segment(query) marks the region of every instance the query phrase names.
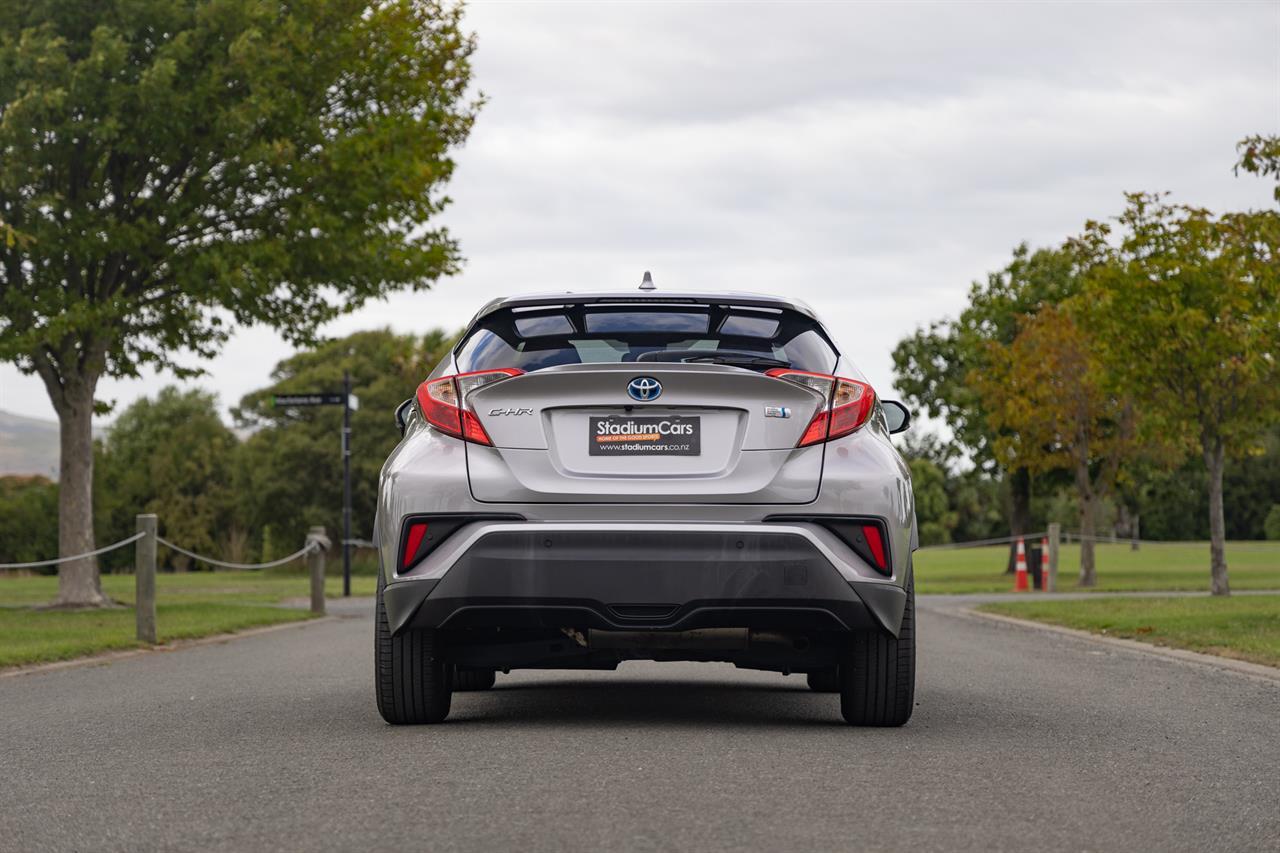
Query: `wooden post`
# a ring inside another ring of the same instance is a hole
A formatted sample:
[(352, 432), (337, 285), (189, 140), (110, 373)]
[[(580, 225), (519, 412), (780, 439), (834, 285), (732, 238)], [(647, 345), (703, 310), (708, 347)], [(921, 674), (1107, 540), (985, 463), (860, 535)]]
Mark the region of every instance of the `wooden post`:
[(1131, 550), (1135, 551), (1139, 550), (1140, 536), (1140, 515), (1136, 512), (1133, 517), (1131, 528)]
[(158, 521), (156, 514), (138, 514), (136, 518), (136, 531), (145, 535), (135, 542), (135, 603), (136, 637), (139, 642), (157, 644), (156, 589), (156, 562)]
[(1056, 581), (1059, 563), (1059, 546), (1061, 538), (1061, 525), (1056, 522), (1048, 524), (1048, 537), (1049, 559), (1048, 578), (1045, 591), (1056, 592)]
[[(316, 547), (308, 553), (307, 558), (310, 575), (311, 609), (312, 614), (324, 615), (325, 611), (325, 549), (321, 547)], [(324, 526), (315, 526), (310, 529), (307, 539), (307, 543), (318, 542), (328, 542)]]

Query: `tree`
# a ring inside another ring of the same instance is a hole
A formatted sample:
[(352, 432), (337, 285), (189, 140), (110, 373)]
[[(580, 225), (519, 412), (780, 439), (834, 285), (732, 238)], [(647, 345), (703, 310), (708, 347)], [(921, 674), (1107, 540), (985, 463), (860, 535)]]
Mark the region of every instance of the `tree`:
[(40, 476), (0, 476), (0, 563), (33, 562), (45, 560), (52, 553), (57, 541), (57, 527), (54, 521), (57, 502), (57, 485)]
[[(211, 555), (221, 554), (222, 536), (236, 527), (236, 503), (232, 490), (232, 471), (239, 441), (219, 416), (214, 395), (197, 390), (183, 392), (168, 386), (153, 399), (142, 398), (124, 410), (112, 426), (102, 447), (98, 480), (99, 532), (112, 541), (133, 534), (138, 512), (157, 513), (162, 535), (188, 549)], [(186, 566), (188, 557), (173, 555), (176, 565)]]
[(1265, 539), (1272, 541), (1280, 541), (1280, 504), (1273, 504), (1268, 511), (1265, 521)]
[(1102, 363), (1130, 392), (1145, 415), (1161, 420), (1168, 431), (1187, 431), (1198, 445), (1208, 478), (1211, 590), (1216, 596), (1229, 594), (1223, 503), (1223, 475), (1227, 453), (1242, 454), (1274, 419), (1280, 386), (1280, 214), (1270, 211), (1215, 216), (1204, 209), (1168, 203), (1163, 195), (1130, 194), (1116, 236), (1110, 224), (1091, 222), (1074, 245), (1088, 266), (1082, 305)]
[(1047, 306), (1034, 316), (1026, 318), (1017, 337), (1008, 347), (990, 343), (986, 369), (968, 378), (981, 394), (995, 438), (996, 456), (1010, 466), (1020, 465), (1033, 472), (1067, 469), (1072, 473), (1080, 514), (1081, 548), (1079, 585), (1089, 587), (1096, 585), (1094, 541), (1098, 508), (1113, 488), (1121, 464), (1137, 450), (1135, 410), (1131, 398), (1113, 393), (1094, 354), (1094, 344), (1065, 310)]
[(251, 532), (270, 530), (270, 543), (260, 544), (263, 560), (281, 556), (299, 548), (309, 525), (325, 525), (331, 530), (341, 530), (342, 468), (339, 439), (342, 414), (340, 407), (278, 408), (271, 404), (274, 394), (340, 389), (344, 371), (349, 371), (360, 406), (352, 415), (353, 536), (366, 537), (372, 530), (380, 468), (400, 438), (392, 415), (397, 405), (410, 396), (454, 343), (454, 337), (436, 329), (423, 336), (399, 335), (385, 329), (358, 333), (304, 350), (279, 363), (272, 373), (273, 384), (246, 396), (233, 412), (241, 426), (254, 431), (243, 445), (237, 471), (237, 493), (242, 501), (241, 514)]
[(952, 541), (952, 533), (959, 521), (957, 514), (952, 510), (948, 490), (950, 479), (950, 465), (956, 454), (954, 447), (944, 442), (934, 433), (909, 430), (903, 437), (899, 450), (910, 467), (919, 539), (922, 545), (946, 544)]
[[(431, 222), (449, 200), (441, 192), (454, 167), (449, 152), (465, 140), (479, 104), (467, 96), (473, 40), (460, 30), (461, 7), (423, 0), (302, 0), (284, 5), (243, 0), (197, 3), (166, 0), (32, 0), (0, 17), (0, 217), (19, 239), (0, 241), (0, 357), (42, 377), (59, 420), (61, 431), (59, 552), (66, 557), (93, 548), (91, 420), (99, 378), (137, 376), (143, 366), (192, 375), (184, 356), (209, 357), (223, 344), (233, 323), (269, 324), (292, 342), (309, 342), (323, 323), (399, 287), (423, 288), (460, 266), (457, 243)], [(105, 604), (92, 558), (62, 565), (57, 604), (80, 606)]]
[[(1019, 320), (1046, 305), (1055, 305), (1079, 291), (1070, 258), (1057, 248), (1031, 251), (1025, 243), (1015, 248), (1012, 261), (1004, 268), (989, 275), (986, 282), (971, 285), (968, 305), (956, 320), (937, 321), (900, 342), (894, 350), (895, 386), (914, 405), (947, 422), (955, 438), (980, 468), (1001, 467), (993, 452), (994, 436), (982, 401), (970, 379), (985, 369), (989, 343), (1009, 344), (1017, 334)], [(1017, 464), (1008, 469), (1012, 499), (1009, 526), (1014, 535), (1030, 531), (1031, 483), (1029, 469)]]
[(920, 544), (925, 545), (945, 544), (951, 541), (951, 531), (956, 525), (955, 513), (951, 511), (946, 490), (946, 471), (928, 458), (917, 457), (909, 460)]
[[(1119, 488), (1125, 503), (1140, 514), (1142, 538), (1157, 540), (1208, 540), (1210, 535), (1207, 509), (1208, 479), (1203, 460), (1194, 453), (1179, 464), (1173, 464), (1173, 460), (1140, 460), (1128, 466)], [(1275, 424), (1256, 441), (1250, 441), (1243, 452), (1227, 456), (1223, 480), (1223, 499), (1226, 540), (1265, 539), (1265, 519), (1271, 505), (1280, 493), (1280, 424)], [(1196, 450), (1193, 441), (1189, 450)]]
[(1260, 176), (1273, 176), (1277, 183), (1274, 192), (1275, 199), (1280, 203), (1280, 136), (1272, 135), (1268, 136), (1254, 135), (1243, 140), (1236, 145), (1239, 158), (1234, 171), (1238, 174), (1242, 170)]
[[(994, 538), (1007, 533), (1008, 526), (1001, 506), (1008, 503), (1006, 486), (979, 468), (970, 466), (959, 460), (955, 445), (917, 427), (904, 434), (899, 450), (911, 467), (921, 541), (926, 545)], [(934, 487), (940, 482), (943, 493), (941, 498)]]

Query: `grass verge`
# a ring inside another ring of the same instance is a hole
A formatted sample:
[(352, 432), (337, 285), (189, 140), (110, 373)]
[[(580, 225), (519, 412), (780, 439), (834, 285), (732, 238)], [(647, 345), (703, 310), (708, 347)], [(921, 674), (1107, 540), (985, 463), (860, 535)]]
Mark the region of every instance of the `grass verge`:
[[(0, 667), (58, 661), (109, 651), (134, 648), (139, 645), (134, 638), (134, 579), (132, 575), (103, 575), (104, 592), (126, 607), (106, 610), (61, 611), (34, 609), (37, 605), (49, 603), (57, 592), (57, 578), (52, 576), (0, 577)], [(309, 596), (309, 582), (306, 574), (259, 572), (197, 572), (182, 574), (160, 574), (157, 578), (157, 623), (160, 642), (201, 637), (309, 618), (308, 611), (278, 607), (283, 600)], [(352, 595), (373, 595), (376, 581), (373, 576), (353, 576)], [(327, 577), (326, 592), (330, 598), (341, 594), (341, 578)]]
[[(1101, 592), (1132, 591), (1207, 591), (1209, 583), (1209, 551), (1207, 543), (1143, 544), (1140, 550), (1132, 551), (1128, 544), (1099, 544), (1096, 549), (1098, 585), (1094, 589)], [(918, 551), (914, 559), (917, 592), (922, 594), (1007, 592), (1012, 590), (1013, 576), (1004, 573), (1008, 551), (1004, 546), (967, 549)], [(1228, 543), (1226, 552), (1232, 589), (1280, 589), (1280, 542), (1243, 541)], [(1060, 548), (1059, 591), (1075, 590), (1079, 566), (1079, 546), (1074, 544)]]
[(979, 610), (1165, 646), (1185, 649), (1280, 667), (1280, 594), (1221, 598), (1107, 598), (1072, 600), (1005, 602), (983, 605)]

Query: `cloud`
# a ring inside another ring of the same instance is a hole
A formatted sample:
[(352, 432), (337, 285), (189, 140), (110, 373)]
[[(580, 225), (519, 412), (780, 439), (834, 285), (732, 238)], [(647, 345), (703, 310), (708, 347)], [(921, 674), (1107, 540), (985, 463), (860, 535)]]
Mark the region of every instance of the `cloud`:
[[(1156, 4), (578, 3), (542, 4), (476, 2), (468, 8), (467, 23), (478, 32), (477, 79), (489, 101), (460, 157), (446, 222), (469, 258), (464, 274), (425, 293), (396, 295), (332, 324), (332, 334), (387, 324), (404, 332), (462, 325), (485, 300), (511, 292), (634, 287), (649, 268), (661, 289), (738, 289), (794, 294), (814, 305), (881, 393), (891, 394), (890, 350), (918, 325), (960, 310), (970, 283), (1003, 264), (1016, 243), (1049, 244), (1079, 230), (1085, 220), (1118, 213), (1124, 190), (1174, 190), (1178, 198), (1219, 209), (1269, 205), (1265, 183), (1231, 175), (1235, 141), (1250, 133), (1280, 131), (1280, 9), (1269, 3)], [(268, 330), (241, 332), (202, 383), (219, 391), (227, 405), (268, 380), (269, 367), (289, 350)], [(32, 414), (50, 413), (37, 381), (0, 372), (0, 407)], [(103, 395), (124, 401), (154, 390), (159, 380), (106, 384)]]

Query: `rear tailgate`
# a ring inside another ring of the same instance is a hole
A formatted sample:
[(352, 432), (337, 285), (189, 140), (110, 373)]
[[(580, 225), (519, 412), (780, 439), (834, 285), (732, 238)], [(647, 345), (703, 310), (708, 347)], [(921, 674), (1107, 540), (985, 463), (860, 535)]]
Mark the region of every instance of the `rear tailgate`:
[[(606, 363), (548, 368), (476, 389), (468, 399), (495, 446), (466, 444), (471, 490), (477, 500), (492, 502), (678, 502), (801, 503), (815, 499), (820, 483), (823, 447), (794, 448), (823, 399), (815, 392), (797, 384), (732, 366), (659, 363)], [(639, 377), (655, 380), (662, 390), (651, 402), (637, 402), (628, 394), (628, 384)]]

